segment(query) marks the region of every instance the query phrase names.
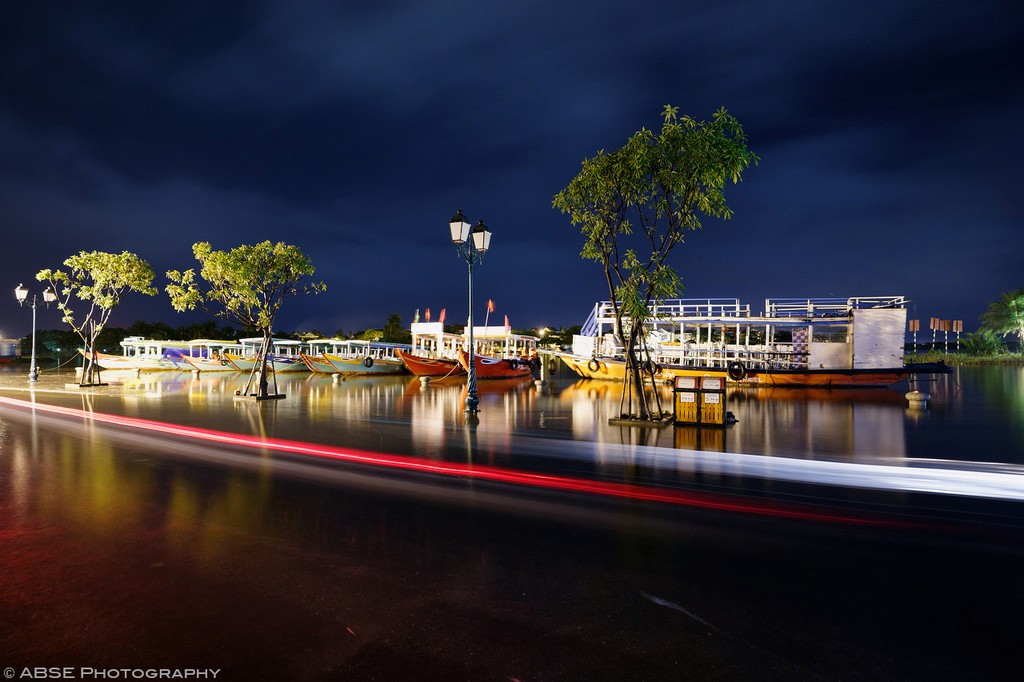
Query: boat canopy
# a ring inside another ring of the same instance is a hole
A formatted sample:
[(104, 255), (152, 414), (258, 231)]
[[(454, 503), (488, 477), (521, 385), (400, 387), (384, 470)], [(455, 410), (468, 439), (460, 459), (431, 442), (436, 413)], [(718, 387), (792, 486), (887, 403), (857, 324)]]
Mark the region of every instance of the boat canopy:
[[(512, 333), (509, 327), (502, 326), (474, 326), (472, 330), (474, 339), (474, 353), (501, 358), (517, 358), (530, 357), (536, 350), (539, 337)], [(466, 332), (459, 334), (444, 331), (442, 322), (418, 322), (411, 325), (412, 339), (412, 352), (423, 357), (457, 359), (457, 350), (468, 347), (468, 336)]]

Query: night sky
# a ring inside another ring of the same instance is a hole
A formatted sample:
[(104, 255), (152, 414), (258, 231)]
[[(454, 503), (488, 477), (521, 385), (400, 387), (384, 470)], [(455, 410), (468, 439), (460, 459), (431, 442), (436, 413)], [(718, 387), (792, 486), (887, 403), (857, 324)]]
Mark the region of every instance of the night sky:
[[(21, 282), (41, 292), (35, 273), (81, 250), (132, 251), (153, 265), (158, 297), (130, 296), (113, 314), (114, 327), (142, 320), (182, 325), (206, 318), (174, 313), (164, 292), (166, 270), (194, 267), (191, 244), (205, 239), (220, 249), (266, 240), (294, 243), (310, 256), (328, 292), (286, 302), (275, 328), (287, 331), (364, 330), (398, 312), (407, 326), (416, 310), (446, 311), (449, 323), (466, 320), (467, 273), (448, 237), (447, 221), (458, 208), (493, 230), (492, 249), (476, 272), (476, 315), (493, 299), (492, 323), (506, 315), (514, 328), (582, 324), (595, 301), (608, 298), (601, 267), (579, 259), (582, 236), (550, 203), (598, 150), (619, 148), (640, 127), (659, 128), (666, 103), (702, 120), (723, 106), (741, 121), (761, 162), (726, 192), (736, 216), (730, 221), (706, 220), (702, 231), (690, 235), (671, 260), (685, 283), (684, 297), (738, 297), (759, 312), (766, 297), (904, 295), (913, 300), (910, 317), (960, 319), (973, 331), (980, 313), (1003, 292), (1023, 287), (1024, 13), (1018, 1), (689, 1), (347, 2), (11, 2), (0, 4), (0, 262), (11, 298), (0, 314), (0, 337), (27, 334), (31, 317), (16, 305), (12, 289)], [(60, 328), (56, 313), (39, 310), (39, 328)]]

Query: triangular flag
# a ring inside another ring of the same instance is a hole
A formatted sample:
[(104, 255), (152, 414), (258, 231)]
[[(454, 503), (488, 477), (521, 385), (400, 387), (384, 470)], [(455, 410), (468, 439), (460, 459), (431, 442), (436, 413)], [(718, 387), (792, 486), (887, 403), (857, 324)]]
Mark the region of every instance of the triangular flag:
[(504, 318), (504, 325), (507, 330), (510, 327), (509, 320), (507, 315), (505, 315)]
[(494, 305), (493, 300), (489, 299), (488, 301), (487, 308), (487, 312), (493, 312), (494, 310)]
[(425, 320), (430, 323), (431, 315), (430, 310), (428, 307), (425, 312)]
[(442, 309), (439, 316), (439, 322), (444, 324), (446, 315), (446, 310), (447, 309), (443, 308)]

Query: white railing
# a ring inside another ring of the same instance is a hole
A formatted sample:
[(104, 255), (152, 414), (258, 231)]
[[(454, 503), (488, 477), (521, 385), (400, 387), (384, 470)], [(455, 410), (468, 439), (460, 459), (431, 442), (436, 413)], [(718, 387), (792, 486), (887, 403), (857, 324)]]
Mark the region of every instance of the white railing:
[[(687, 319), (734, 319), (741, 320), (750, 316), (750, 304), (741, 304), (738, 298), (707, 298), (705, 299), (666, 299), (652, 303), (649, 307), (652, 319), (652, 323), (656, 324), (660, 321), (673, 321)], [(595, 305), (583, 326), (581, 333), (586, 336), (599, 335), (604, 324), (611, 324), (614, 319), (614, 309), (611, 301), (600, 301)]]
[(652, 348), (652, 355), (657, 363), (676, 365), (687, 367), (706, 367), (710, 366), (727, 367), (730, 362), (741, 362), (746, 368), (765, 369), (790, 369), (807, 367), (807, 353), (796, 353), (792, 344), (773, 344), (769, 346), (750, 347), (732, 344), (691, 344), (680, 346)]
[(883, 296), (876, 297), (822, 298), (771, 298), (765, 300), (765, 317), (811, 317), (813, 318), (850, 316), (852, 309), (877, 308), (904, 308), (907, 300), (902, 296)]

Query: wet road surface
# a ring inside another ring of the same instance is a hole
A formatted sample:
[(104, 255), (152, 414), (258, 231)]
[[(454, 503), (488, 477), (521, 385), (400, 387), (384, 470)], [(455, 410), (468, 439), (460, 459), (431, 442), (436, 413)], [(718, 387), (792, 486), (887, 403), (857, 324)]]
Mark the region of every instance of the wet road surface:
[[(503, 431), (484, 419), (475, 431), (453, 418), (442, 424), (415, 421), (416, 401), (375, 414), (353, 414), (326, 432), (299, 415), (298, 402), (269, 410), (210, 399), (131, 397), (113, 392), (84, 401), (80, 395), (37, 395), (38, 402), (85, 410), (87, 416), (44, 412), (8, 402), (0, 407), (0, 667), (220, 668), (219, 679), (985, 679), (1016, 679), (1024, 597), (1020, 503), (1012, 499), (941, 495), (905, 489), (870, 489), (754, 476), (750, 471), (668, 466), (642, 447), (593, 447), (588, 461), (577, 443), (561, 443), (523, 425)], [(468, 475), (301, 455), (266, 441), (261, 448), (89, 418), (89, 412), (276, 439), (321, 443), (335, 453), (372, 452), (489, 471), (523, 471), (564, 481), (600, 483), (593, 491)], [(0, 397), (24, 401), (26, 394), (2, 393)]]

